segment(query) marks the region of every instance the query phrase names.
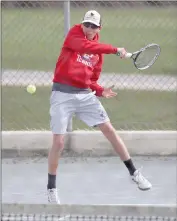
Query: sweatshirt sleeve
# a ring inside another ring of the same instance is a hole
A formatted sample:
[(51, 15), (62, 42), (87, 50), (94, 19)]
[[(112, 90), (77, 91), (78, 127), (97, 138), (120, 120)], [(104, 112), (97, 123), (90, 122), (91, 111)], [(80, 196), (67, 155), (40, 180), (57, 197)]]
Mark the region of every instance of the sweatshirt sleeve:
[(90, 86), (90, 88), (92, 91), (96, 91), (96, 96), (100, 96), (98, 97), (102, 96), (102, 91), (103, 93), (104, 88), (97, 83), (98, 79), (99, 79), (102, 68), (103, 59), (103, 55), (100, 55), (100, 58), (98, 63), (95, 67), (93, 71), (93, 75), (91, 79), (91, 83), (92, 82)]
[(109, 44), (99, 43), (100, 42), (90, 41), (88, 40), (83, 36), (79, 33), (73, 32), (71, 31), (68, 35), (65, 41), (64, 46), (65, 47), (69, 48), (74, 51), (81, 53), (85, 53), (102, 54), (116, 54), (117, 52), (117, 48)]

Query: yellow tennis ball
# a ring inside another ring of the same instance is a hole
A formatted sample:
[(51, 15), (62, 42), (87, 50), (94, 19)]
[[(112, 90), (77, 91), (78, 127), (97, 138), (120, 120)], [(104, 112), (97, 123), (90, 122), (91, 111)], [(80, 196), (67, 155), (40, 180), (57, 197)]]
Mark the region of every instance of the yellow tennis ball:
[(31, 94), (34, 94), (36, 91), (36, 86), (34, 85), (28, 85), (27, 88), (27, 92)]

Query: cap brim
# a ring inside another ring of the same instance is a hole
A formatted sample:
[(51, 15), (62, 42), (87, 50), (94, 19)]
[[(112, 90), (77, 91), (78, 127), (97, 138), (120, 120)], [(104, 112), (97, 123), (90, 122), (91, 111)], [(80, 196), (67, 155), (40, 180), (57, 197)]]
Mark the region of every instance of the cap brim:
[(91, 20), (83, 20), (82, 23), (88, 22), (93, 24), (99, 27), (100, 27), (100, 24), (97, 23)]

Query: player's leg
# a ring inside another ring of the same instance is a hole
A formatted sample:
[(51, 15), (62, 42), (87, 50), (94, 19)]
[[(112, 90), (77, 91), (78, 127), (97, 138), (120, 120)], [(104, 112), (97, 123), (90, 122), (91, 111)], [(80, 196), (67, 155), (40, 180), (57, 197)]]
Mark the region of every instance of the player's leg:
[(53, 134), (53, 141), (51, 149), (49, 150), (48, 161), (48, 182), (47, 186), (48, 194), (48, 202), (53, 203), (60, 203), (58, 196), (58, 194), (56, 186), (56, 176), (58, 165), (59, 159), (62, 151), (64, 147), (64, 135), (62, 134)]
[(73, 100), (74, 98), (72, 94), (62, 93), (63, 92), (53, 91), (50, 100), (50, 111), (51, 123), (50, 121), (51, 130), (53, 134), (53, 140), (51, 149), (49, 150), (48, 161), (48, 182), (47, 186), (48, 194), (48, 201), (51, 203), (60, 203), (59, 200), (56, 185), (56, 177), (59, 159), (61, 155), (62, 151), (64, 147), (64, 138), (67, 128), (68, 123), (74, 111)]
[[(108, 122), (104, 122), (98, 125), (97, 125), (104, 135), (111, 143), (115, 150), (119, 155), (122, 161), (128, 161), (130, 158), (129, 152), (128, 152), (127, 148), (121, 138), (117, 135), (116, 131), (110, 122), (109, 120)], [(132, 175), (135, 171), (136, 170), (133, 164), (131, 165), (127, 165), (130, 173)]]
[(136, 169), (131, 158), (127, 149), (127, 148), (122, 140), (118, 135), (116, 132), (116, 131), (110, 122), (106, 122), (99, 125), (98, 126), (99, 128), (107, 139), (108, 139), (114, 148), (116, 152), (117, 152), (127, 168), (133, 180), (134, 181), (136, 182), (140, 190), (147, 190), (151, 188), (152, 186), (150, 182), (145, 178), (142, 175), (139, 170)]
[(118, 135), (110, 122), (109, 118), (104, 108), (101, 104), (97, 97), (92, 94), (87, 95), (83, 96), (85, 95), (80, 96), (80, 104), (77, 109), (76, 116), (77, 116), (89, 126), (92, 127), (97, 125), (104, 135), (111, 143), (116, 152), (118, 153), (121, 159), (124, 163), (133, 179), (138, 185), (139, 188), (144, 190), (149, 189), (151, 188), (151, 184), (147, 181), (135, 167), (130, 156), (128, 151), (127, 148), (124, 143)]
[[(58, 166), (58, 161), (61, 155), (62, 151), (64, 147), (64, 134), (53, 134), (53, 140), (51, 149), (49, 150), (48, 161), (48, 170), (49, 174), (57, 175), (56, 174)], [(48, 186), (48, 188), (54, 188), (54, 184), (56, 187), (56, 184), (51, 181), (51, 184), (49, 181)]]

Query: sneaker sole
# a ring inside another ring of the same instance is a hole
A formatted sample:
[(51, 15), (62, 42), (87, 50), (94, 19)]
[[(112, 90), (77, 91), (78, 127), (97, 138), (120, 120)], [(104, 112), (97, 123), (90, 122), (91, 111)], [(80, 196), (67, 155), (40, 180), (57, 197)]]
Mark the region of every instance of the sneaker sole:
[(143, 189), (138, 186), (138, 188), (142, 191), (146, 191), (151, 189), (152, 187), (147, 188)]
[(48, 204), (54, 204), (55, 205), (56, 204), (57, 205), (62, 203), (58, 202), (49, 202), (48, 200)]
[[(144, 188), (144, 189), (139, 187), (139, 185), (138, 188), (142, 191), (146, 191), (151, 189), (152, 187), (152, 186), (148, 188)], [(131, 179), (133, 182), (134, 183), (138, 185), (138, 181), (137, 183), (135, 180)]]

